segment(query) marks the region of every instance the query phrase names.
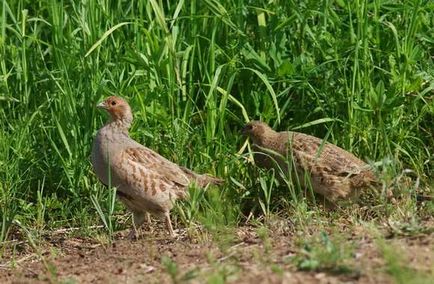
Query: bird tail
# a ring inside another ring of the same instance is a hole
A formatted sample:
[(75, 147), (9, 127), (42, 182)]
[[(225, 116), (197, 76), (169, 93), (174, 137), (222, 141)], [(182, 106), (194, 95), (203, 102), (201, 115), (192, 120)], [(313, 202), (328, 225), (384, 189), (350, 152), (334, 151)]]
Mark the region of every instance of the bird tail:
[(373, 187), (377, 187), (381, 185), (381, 183), (372, 170), (368, 169), (367, 169), (360, 172), (355, 175), (351, 176), (350, 182), (352, 186), (357, 188), (362, 187), (367, 187), (371, 186)]
[(205, 187), (209, 185), (214, 185), (219, 186), (223, 184), (224, 182), (224, 180), (207, 174), (201, 174), (203, 175), (198, 175), (198, 177), (196, 180), (196, 181), (201, 188)]
[(186, 168), (182, 167), (181, 167), (184, 172), (189, 178), (191, 180), (196, 182), (199, 187), (203, 188), (209, 185), (222, 185), (224, 182), (224, 180), (207, 174), (198, 174)]

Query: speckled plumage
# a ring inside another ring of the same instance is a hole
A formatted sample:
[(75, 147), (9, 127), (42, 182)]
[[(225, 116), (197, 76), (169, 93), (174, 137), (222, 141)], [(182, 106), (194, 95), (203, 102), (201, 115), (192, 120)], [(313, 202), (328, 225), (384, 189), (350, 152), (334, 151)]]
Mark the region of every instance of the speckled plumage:
[(129, 236), (136, 236), (136, 226), (140, 226), (145, 220), (148, 213), (158, 216), (164, 216), (169, 233), (173, 235), (169, 212), (173, 207), (173, 203), (176, 199), (185, 198), (187, 194), (186, 190), (190, 183), (194, 182), (200, 187), (204, 187), (210, 184), (221, 184), (223, 180), (207, 175), (201, 175), (183, 167), (179, 166), (163, 157), (150, 149), (145, 147), (129, 137), (128, 131), (133, 119), (130, 106), (122, 98), (111, 96), (97, 106), (110, 113), (110, 121), (98, 131), (93, 144), (91, 158), (94, 171), (103, 184), (116, 187), (120, 199), (133, 213), (133, 228)]
[(301, 181), (305, 180), (305, 174), (309, 175), (313, 190), (333, 202), (339, 199), (345, 199), (358, 195), (361, 190), (365, 189), (377, 184), (377, 178), (367, 163), (364, 162), (349, 152), (335, 145), (323, 141), (316, 137), (302, 133), (285, 131), (286, 132), (277, 132), (270, 128), (267, 124), (257, 121), (252, 121), (245, 126), (242, 133), (251, 139), (253, 146), (255, 162), (258, 166), (269, 169), (271, 168), (280, 169), (287, 175), (290, 169), (287, 161), (291, 161)]

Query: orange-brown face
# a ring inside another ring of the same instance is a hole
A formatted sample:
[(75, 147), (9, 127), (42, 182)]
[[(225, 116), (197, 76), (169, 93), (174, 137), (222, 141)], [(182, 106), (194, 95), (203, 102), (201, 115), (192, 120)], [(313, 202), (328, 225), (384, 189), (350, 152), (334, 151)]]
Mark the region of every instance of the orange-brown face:
[(107, 98), (102, 102), (97, 105), (98, 108), (101, 108), (107, 111), (111, 116), (114, 120), (121, 119), (122, 119), (128, 116), (131, 116), (131, 111), (130, 107), (127, 102), (123, 99), (119, 97), (113, 96), (111, 96)]
[(242, 130), (242, 134), (245, 136), (249, 137), (255, 141), (266, 131), (270, 128), (269, 127), (266, 123), (258, 121), (252, 121), (248, 123), (247, 123)]

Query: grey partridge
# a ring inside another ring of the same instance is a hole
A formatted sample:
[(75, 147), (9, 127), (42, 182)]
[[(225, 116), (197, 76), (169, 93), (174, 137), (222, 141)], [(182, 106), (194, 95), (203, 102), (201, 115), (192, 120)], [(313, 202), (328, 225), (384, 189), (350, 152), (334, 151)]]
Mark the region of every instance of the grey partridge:
[(110, 119), (97, 133), (93, 143), (91, 158), (93, 168), (97, 176), (103, 184), (116, 187), (118, 197), (133, 214), (133, 226), (128, 237), (135, 237), (139, 226), (144, 223), (145, 217), (149, 217), (149, 213), (156, 216), (165, 218), (167, 229), (172, 237), (174, 234), (170, 217), (170, 211), (173, 207), (174, 200), (186, 198), (187, 194), (187, 188), (193, 182), (202, 188), (210, 184), (222, 184), (223, 180), (207, 175), (198, 174), (188, 169), (175, 164), (152, 150), (140, 144), (128, 136), (128, 130), (132, 124), (133, 118), (130, 106), (124, 99), (112, 95), (96, 106), (110, 113)]
[(250, 121), (242, 130), (243, 134), (251, 139), (255, 162), (258, 166), (269, 169), (273, 168), (280, 170), (287, 178), (292, 167), (296, 170), (297, 176), (303, 183), (306, 175), (310, 178), (310, 183), (314, 192), (319, 193), (332, 203), (340, 199), (350, 198), (356, 196), (364, 189), (378, 184), (377, 178), (369, 165), (358, 158), (351, 153), (337, 146), (310, 135), (296, 132), (284, 131), (286, 132), (276, 132), (265, 123), (257, 121)]

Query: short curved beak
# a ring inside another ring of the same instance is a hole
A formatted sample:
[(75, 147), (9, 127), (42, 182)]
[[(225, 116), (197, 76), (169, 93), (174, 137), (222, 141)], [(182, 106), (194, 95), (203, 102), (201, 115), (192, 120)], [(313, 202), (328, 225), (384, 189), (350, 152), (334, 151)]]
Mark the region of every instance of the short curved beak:
[(106, 109), (106, 105), (104, 101), (99, 103), (96, 105), (97, 108)]
[(241, 133), (243, 136), (247, 136), (247, 126), (244, 126), (241, 131)]

